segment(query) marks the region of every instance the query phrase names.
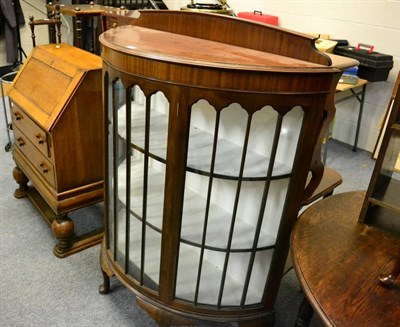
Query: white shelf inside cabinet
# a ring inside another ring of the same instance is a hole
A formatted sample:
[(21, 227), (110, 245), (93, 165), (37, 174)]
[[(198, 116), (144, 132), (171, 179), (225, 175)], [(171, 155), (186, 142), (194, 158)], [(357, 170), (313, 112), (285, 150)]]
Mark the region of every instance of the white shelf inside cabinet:
[[(146, 247), (144, 267), (137, 267), (141, 264), (142, 225), (138, 219), (131, 219), (130, 224), (130, 233), (129, 256), (130, 269), (134, 270), (138, 268), (143, 268), (145, 277), (147, 278), (148, 284), (159, 285), (159, 272), (161, 253), (160, 254), (161, 242), (161, 234), (147, 226), (146, 231)], [(125, 220), (120, 220), (118, 224), (118, 249), (125, 249), (125, 237), (126, 225)], [(135, 278), (139, 279), (139, 276), (135, 276), (135, 271), (130, 272)], [(122, 256), (126, 258), (126, 253)]]
[[(186, 187), (181, 232), (181, 238), (183, 242), (195, 243), (196, 246), (201, 244), (204, 206), (206, 199), (200, 195), (187, 188)], [(164, 173), (154, 167), (149, 166), (149, 184), (151, 187), (147, 196), (146, 222), (158, 230), (162, 230), (162, 222), (164, 191)], [(225, 222), (231, 220), (232, 213), (225, 210), (220, 206), (215, 203), (211, 203), (210, 210), (213, 214), (209, 219), (209, 226), (206, 239), (206, 246), (221, 249), (225, 249), (227, 245), (230, 225)], [(140, 217), (142, 216), (143, 168), (143, 162), (137, 157), (136, 162), (132, 161), (131, 181), (130, 192), (131, 211)], [(236, 220), (234, 234), (231, 246), (233, 250), (242, 251), (251, 249), (254, 236), (255, 226), (238, 216)], [(120, 172), (118, 182), (118, 197), (121, 202), (126, 204), (126, 166), (124, 161), (118, 168)], [(257, 248), (271, 247), (275, 245), (276, 237), (267, 233), (262, 230)], [(134, 153), (138, 156), (137, 152)]]
[[(192, 126), (190, 130), (189, 145), (187, 165), (188, 170), (201, 172), (207, 175), (210, 169), (211, 157), (214, 135), (205, 131)], [(242, 157), (242, 147), (223, 138), (218, 138), (217, 144), (217, 150), (214, 174), (221, 178), (236, 178), (239, 170)], [(149, 148), (151, 153), (165, 161), (166, 153), (168, 121), (168, 116), (155, 110), (151, 110), (151, 118)], [(244, 172), (244, 178), (259, 179), (266, 176), (269, 163), (269, 158), (252, 151), (248, 150), (246, 154), (246, 160)], [(131, 137), (132, 143), (139, 147), (143, 148), (144, 144), (145, 128), (144, 124), (145, 120), (145, 111), (143, 105), (132, 102), (132, 133)], [(126, 139), (126, 112), (125, 107), (121, 107), (118, 112), (118, 129), (120, 137)], [(273, 177), (284, 176), (291, 173), (291, 167), (283, 163), (276, 160), (273, 169)]]
[[(176, 291), (176, 297), (189, 301), (193, 301), (194, 297), (197, 278), (200, 249), (181, 244), (180, 247)], [(226, 253), (208, 251), (213, 255), (207, 258), (207, 253), (205, 255), (202, 267), (198, 298), (198, 302), (212, 305), (216, 305), (218, 300), (219, 286), (221, 282), (222, 267), (216, 264), (216, 262), (223, 263)], [(240, 305), (240, 302), (243, 290), (243, 281), (239, 279), (238, 271), (233, 271), (228, 269), (225, 281), (224, 291), (221, 304), (225, 306)], [(262, 297), (262, 291), (265, 285), (265, 276), (260, 280), (255, 283), (252, 283), (248, 290), (245, 303), (247, 305), (260, 302)], [(262, 264), (269, 265), (271, 256), (268, 251), (263, 251), (264, 256)], [(241, 268), (243, 274), (243, 268), (241, 260), (236, 260)], [(250, 254), (241, 253), (243, 257)], [(242, 259), (248, 261), (248, 257)]]
[[(199, 255), (200, 249), (185, 244), (181, 244), (180, 251), (176, 292), (176, 297), (183, 300), (193, 301), (194, 297), (197, 278)], [(146, 284), (150, 286), (159, 284), (160, 247), (161, 239), (161, 234), (156, 233), (153, 229), (146, 228), (146, 249), (144, 265), (144, 275), (147, 280)], [(214, 261), (205, 258), (203, 262), (198, 301), (204, 303), (215, 305), (218, 298), (218, 288), (213, 287), (213, 285), (218, 285), (221, 279), (222, 271), (221, 267), (214, 264)], [(131, 221), (130, 226), (129, 260), (130, 264), (131, 274), (135, 274), (133, 271), (141, 261), (141, 224), (137, 221)], [(230, 275), (228, 271), (225, 281), (225, 289), (222, 300), (222, 305), (239, 305), (238, 301), (241, 299), (242, 290), (241, 286), (242, 282)], [(263, 288), (254, 289), (249, 289), (246, 299), (246, 304), (258, 303), (263, 295), (258, 291)], [(118, 246), (119, 249), (125, 249), (125, 221), (122, 220), (119, 225)], [(220, 252), (219, 255), (224, 256), (225, 253)]]

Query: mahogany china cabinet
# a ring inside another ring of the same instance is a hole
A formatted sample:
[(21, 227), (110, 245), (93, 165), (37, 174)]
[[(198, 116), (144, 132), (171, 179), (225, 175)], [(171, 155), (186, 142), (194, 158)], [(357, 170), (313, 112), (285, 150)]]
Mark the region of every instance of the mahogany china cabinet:
[[(287, 257), (290, 233), (305, 195), (319, 183), (323, 169), (319, 154), (314, 156), (315, 149), (320, 147), (324, 124), (334, 111), (333, 94), (341, 72), (330, 66), (330, 59), (315, 49), (312, 38), (275, 27), (222, 15), (176, 11), (138, 11), (126, 26), (118, 26), (118, 16), (105, 17), (105, 26), (111, 27), (100, 36), (102, 46), (105, 119), (105, 235), (101, 251), (101, 263), (104, 279), (99, 291), (106, 294), (110, 288), (110, 277), (115, 276), (136, 295), (136, 302), (148, 311), (160, 326), (173, 326), (235, 322), (240, 326), (264, 326), (274, 321), (274, 304)], [(310, 170), (313, 177), (303, 193)]]
[(18, 198), (28, 196), (46, 219), (59, 241), (54, 248), (54, 254), (59, 257), (64, 257), (101, 242), (104, 228), (99, 223), (90, 225), (91, 229), (79, 235), (75, 229), (74, 222), (69, 213), (103, 200), (103, 145), (102, 80), (102, 61), (100, 57), (64, 43), (35, 46), (14, 80), (9, 95), (12, 103), (11, 110), (14, 137), (13, 158), (16, 164), (13, 175), (19, 186), (14, 195)]

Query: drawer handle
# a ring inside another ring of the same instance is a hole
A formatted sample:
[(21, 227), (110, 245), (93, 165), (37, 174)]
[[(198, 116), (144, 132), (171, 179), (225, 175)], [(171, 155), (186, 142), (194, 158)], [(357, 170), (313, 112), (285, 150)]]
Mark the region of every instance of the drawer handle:
[(38, 133), (35, 137), (37, 138), (39, 144), (43, 144), (44, 142), (45, 141), (43, 136), (39, 134)]
[(48, 169), (44, 163), (40, 163), (39, 165), (42, 169), (42, 171), (44, 174), (48, 173)]
[(14, 116), (17, 121), (18, 121), (22, 119), (22, 115), (18, 112), (14, 112)]
[(20, 137), (18, 138), (17, 139), (18, 146), (22, 147), (23, 146), (26, 144), (24, 140), (22, 140), (24, 139)]

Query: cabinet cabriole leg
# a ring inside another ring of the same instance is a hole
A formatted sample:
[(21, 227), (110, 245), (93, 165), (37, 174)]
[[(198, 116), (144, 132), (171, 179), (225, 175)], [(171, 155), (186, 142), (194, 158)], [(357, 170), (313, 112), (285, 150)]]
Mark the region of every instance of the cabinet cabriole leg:
[(102, 294), (108, 294), (110, 291), (110, 278), (106, 272), (102, 269), (101, 270), (103, 277), (103, 282), (99, 287), (99, 293)]
[(13, 177), (19, 186), (14, 192), (14, 197), (18, 199), (23, 198), (27, 196), (29, 179), (27, 177), (17, 165), (13, 170)]
[(103, 240), (100, 253), (100, 266), (103, 277), (103, 282), (99, 287), (99, 293), (102, 294), (108, 294), (110, 291), (110, 278), (115, 275), (114, 274), (109, 265), (107, 261), (106, 254), (105, 241), (103, 238)]
[(59, 241), (54, 248), (54, 254), (58, 257), (63, 257), (65, 252), (70, 248), (71, 244), (71, 238), (73, 234), (74, 230), (74, 224), (72, 220), (66, 215), (61, 215), (56, 217), (53, 221), (51, 226), (53, 232)]

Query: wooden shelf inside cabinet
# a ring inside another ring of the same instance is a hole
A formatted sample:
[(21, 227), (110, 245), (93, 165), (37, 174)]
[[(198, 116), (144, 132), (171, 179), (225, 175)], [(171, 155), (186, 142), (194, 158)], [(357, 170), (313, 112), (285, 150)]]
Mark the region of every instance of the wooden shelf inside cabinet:
[[(104, 67), (106, 171), (105, 215), (106, 229), (101, 252), (104, 283), (99, 290), (103, 293), (109, 292), (111, 276), (115, 275), (138, 294), (139, 304), (147, 310), (160, 326), (175, 325), (194, 325), (204, 321), (223, 322), (237, 322), (239, 326), (265, 326), (274, 322), (273, 307), (285, 266), (291, 228), (303, 203), (305, 185), (317, 185), (325, 169), (314, 151), (322, 140), (325, 117), (332, 117), (334, 90), (341, 73), (330, 65), (330, 59), (315, 49), (311, 38), (274, 27), (226, 16), (182, 11), (138, 11), (130, 17), (106, 14), (106, 26), (111, 27), (109, 17), (120, 27), (109, 28), (100, 37)], [(337, 184), (341, 178), (327, 170), (325, 175)], [(294, 52), (292, 43), (298, 46)]]
[(371, 197), (370, 201), (372, 205), (373, 204), (381, 206), (400, 214), (399, 198), (400, 186), (400, 181), (392, 178), (385, 182), (379, 187), (375, 188), (374, 192)]
[[(212, 133), (195, 126), (191, 126), (190, 131), (190, 140), (188, 152), (188, 160), (187, 167), (188, 171), (207, 176), (210, 176), (209, 170), (212, 147), (214, 140), (214, 136)], [(242, 147), (226, 138), (219, 137), (217, 153), (218, 161), (215, 162), (215, 166), (213, 174), (214, 178), (220, 178), (237, 180), (242, 152)], [(168, 116), (154, 110), (150, 119), (150, 123), (151, 137), (149, 141), (149, 149), (153, 157), (158, 161), (166, 162), (167, 145), (165, 136), (167, 135), (168, 125)], [(248, 149), (245, 169), (243, 179), (255, 181), (260, 180), (266, 180), (269, 158), (265, 155), (256, 152)], [(132, 125), (142, 127), (133, 129), (131, 140), (131, 146), (142, 153), (145, 152), (144, 146), (145, 142), (145, 126), (140, 124), (145, 121), (145, 112), (141, 106), (136, 103), (132, 102), (131, 108), (136, 108), (132, 113)], [(272, 179), (286, 178), (291, 171), (291, 167), (284, 162), (275, 161)], [(125, 110), (118, 110), (118, 117), (119, 135), (124, 141), (126, 138), (126, 114)]]
[(16, 198), (20, 198), (28, 195), (52, 227), (54, 233), (60, 241), (54, 248), (54, 253), (59, 257), (64, 257), (99, 243), (103, 234), (103, 228), (96, 228), (81, 236), (76, 236), (73, 220), (67, 214), (103, 200), (103, 129), (101, 75), (102, 62), (100, 57), (66, 44), (52, 44), (35, 47), (15, 78), (9, 94), (12, 104), (11, 109), (14, 138), (13, 157), (16, 164), (13, 174), (19, 186), (15, 193)]

